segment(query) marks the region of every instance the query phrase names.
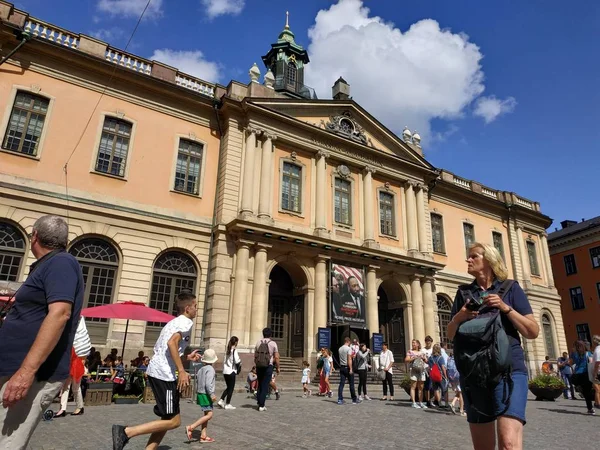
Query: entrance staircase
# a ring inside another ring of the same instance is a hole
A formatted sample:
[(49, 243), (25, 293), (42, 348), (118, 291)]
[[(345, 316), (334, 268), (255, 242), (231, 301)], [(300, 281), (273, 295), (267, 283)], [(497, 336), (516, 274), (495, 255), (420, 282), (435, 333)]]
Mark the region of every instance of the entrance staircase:
[[(404, 377), (406, 373), (406, 364), (402, 363), (398, 364), (393, 364), (393, 385), (398, 386)], [(382, 381), (378, 379), (376, 372), (372, 371), (367, 373), (367, 384), (382, 384)], [(339, 384), (340, 376), (338, 369), (336, 369), (335, 372), (331, 373), (329, 378), (331, 386)], [(319, 375), (315, 374), (312, 381), (318, 385), (319, 381)], [(358, 386), (358, 375), (355, 374), (355, 385)]]
[(277, 377), (277, 381), (288, 382), (296, 382), (300, 383), (301, 379), (301, 368), (296, 361), (296, 360), (290, 357), (286, 357), (280, 356), (280, 373)]

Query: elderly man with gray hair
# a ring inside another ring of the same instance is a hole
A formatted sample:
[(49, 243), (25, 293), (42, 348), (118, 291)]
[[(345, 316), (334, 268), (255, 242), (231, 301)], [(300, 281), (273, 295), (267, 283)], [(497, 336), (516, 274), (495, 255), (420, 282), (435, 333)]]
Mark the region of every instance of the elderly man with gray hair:
[(14, 302), (0, 329), (0, 394), (2, 401), (0, 412), (0, 422), (2, 430), (0, 437), (0, 448), (14, 450), (25, 449), (43, 413), (58, 393), (65, 380), (69, 377), (71, 350), (83, 303), (84, 283), (81, 268), (76, 259), (66, 251), (68, 239), (68, 226), (63, 218), (49, 215), (39, 218), (34, 224), (30, 239), (30, 248), (37, 261), (32, 264), (28, 277), (16, 293)]

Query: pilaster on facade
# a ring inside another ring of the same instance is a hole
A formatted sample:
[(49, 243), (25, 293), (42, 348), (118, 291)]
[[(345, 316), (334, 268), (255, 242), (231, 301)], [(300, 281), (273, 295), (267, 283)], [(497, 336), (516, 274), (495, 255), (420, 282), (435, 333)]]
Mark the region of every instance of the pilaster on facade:
[(421, 276), (415, 275), (410, 278), (413, 324), (413, 339), (418, 339), (423, 345), (425, 336), (423, 299), (423, 296), (421, 284)]
[(255, 247), (254, 275), (251, 306), (250, 310), (251, 314), (249, 344), (256, 342), (262, 337), (262, 329), (267, 322), (268, 310), (268, 296), (266, 271), (267, 267), (268, 251), (273, 245), (258, 243)]
[(378, 246), (374, 238), (374, 232), (375, 212), (373, 194), (373, 175), (377, 170), (371, 166), (366, 166), (363, 170), (363, 187), (364, 209), (364, 238), (363, 245), (370, 248), (376, 248)]
[[(231, 329), (230, 334), (240, 337), (245, 336), (245, 319), (247, 311), (248, 295), (247, 297), (248, 285), (248, 280), (249, 276), (248, 271), (250, 248), (254, 242), (239, 239), (236, 243), (237, 248), (235, 266), (235, 277), (231, 317)], [(241, 343), (243, 345), (248, 343)]]
[(379, 332), (378, 302), (377, 289), (377, 274), (378, 266), (369, 265), (367, 268), (366, 285), (366, 292), (367, 326), (371, 333)]
[(265, 219), (270, 220), (272, 217), (272, 205), (273, 201), (272, 197), (273, 185), (273, 155), (274, 147), (273, 143), (276, 139), (276, 136), (271, 134), (266, 134), (265, 139), (262, 145), (262, 158), (261, 165), (260, 188), (258, 211), (258, 217), (261, 219)]
[(327, 226), (326, 228), (327, 216), (326, 212), (327, 196), (323, 194), (326, 192), (327, 179), (326, 168), (326, 160), (330, 157), (330, 153), (324, 150), (320, 150), (315, 154), (316, 162), (316, 172), (315, 219), (315, 233), (322, 237), (328, 237)]
[(328, 313), (327, 309), (329, 305), (327, 287), (327, 265), (331, 257), (324, 255), (319, 255), (314, 259), (315, 263), (315, 292), (314, 299), (315, 303), (314, 312), (314, 326), (316, 330), (319, 327), (327, 327), (327, 319)]
[(541, 257), (545, 261), (545, 265), (547, 269), (547, 283), (549, 287), (553, 288), (555, 285), (554, 278), (552, 270), (552, 267), (547, 238), (548, 234), (545, 232), (543, 232), (540, 237)]
[(245, 129), (246, 137), (244, 151), (244, 172), (242, 188), (241, 211), (242, 216), (252, 215), (256, 212), (253, 209), (253, 192), (255, 169), (255, 163), (257, 135), (260, 131), (255, 128), (249, 127)]
[(405, 192), (407, 208), (406, 216), (407, 220), (408, 251), (413, 252), (418, 251), (418, 240), (417, 221), (416, 198), (414, 189), (417, 184), (413, 182), (409, 181), (405, 184)]
[(421, 184), (416, 184), (416, 208), (418, 233), (418, 248), (421, 253), (427, 253), (429, 249), (428, 250), (427, 229), (427, 224), (425, 212), (425, 207), (426, 197), (425, 193), (427, 188)]
[(439, 342), (436, 332), (434, 310), (434, 283), (435, 281), (433, 277), (422, 277), (421, 283), (423, 302), (423, 311), (424, 329), (425, 335), (431, 336), (434, 338), (434, 342)]
[(217, 178), (218, 182), (217, 191), (217, 218), (220, 223), (227, 223), (237, 217), (239, 208), (240, 180), (242, 176), (241, 170), (242, 150), (244, 138), (243, 133), (239, 126), (239, 122), (236, 118), (230, 117), (224, 126), (225, 130), (221, 137), (219, 155), (219, 165)]
[(527, 250), (524, 237), (523, 236), (523, 227), (519, 225), (516, 228), (517, 239), (522, 271), (522, 278), (524, 286), (528, 288), (531, 287), (531, 275)]

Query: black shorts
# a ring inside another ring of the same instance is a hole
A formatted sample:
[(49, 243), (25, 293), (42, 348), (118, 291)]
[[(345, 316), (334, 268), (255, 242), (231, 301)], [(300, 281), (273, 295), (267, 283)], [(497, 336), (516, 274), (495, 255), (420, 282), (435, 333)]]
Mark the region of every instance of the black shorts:
[(163, 419), (167, 420), (179, 414), (180, 414), (179, 393), (176, 381), (165, 381), (148, 376), (148, 383), (154, 394), (156, 404), (154, 408), (154, 413)]

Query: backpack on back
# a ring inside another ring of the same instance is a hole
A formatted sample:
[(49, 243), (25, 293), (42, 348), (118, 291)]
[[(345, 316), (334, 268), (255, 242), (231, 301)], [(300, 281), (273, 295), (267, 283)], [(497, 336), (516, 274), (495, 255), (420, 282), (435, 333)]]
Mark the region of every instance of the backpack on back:
[(269, 347), (269, 340), (264, 339), (266, 340), (262, 340), (256, 351), (255, 360), (255, 366), (258, 368), (265, 368), (269, 366), (271, 359), (271, 355)]
[[(513, 386), (511, 376), (511, 348), (509, 339), (502, 323), (501, 314), (497, 308), (461, 323), (454, 337), (454, 354), (456, 366), (461, 378), (461, 385), (465, 386), (468, 395), (468, 387), (477, 387), (487, 389), (492, 389), (504, 378), (508, 383), (508, 398), (510, 398)], [(497, 294), (502, 298), (515, 282), (512, 280), (505, 280)], [(500, 415), (505, 414), (504, 410)]]
[(437, 383), (441, 383), (442, 379), (442, 374), (440, 370), (438, 362), (440, 357), (439, 356), (437, 361), (435, 361), (435, 360), (430, 372), (430, 378), (432, 382)]
[(419, 355), (411, 364), (411, 369), (416, 376), (419, 377), (425, 370), (425, 363), (421, 357)]

